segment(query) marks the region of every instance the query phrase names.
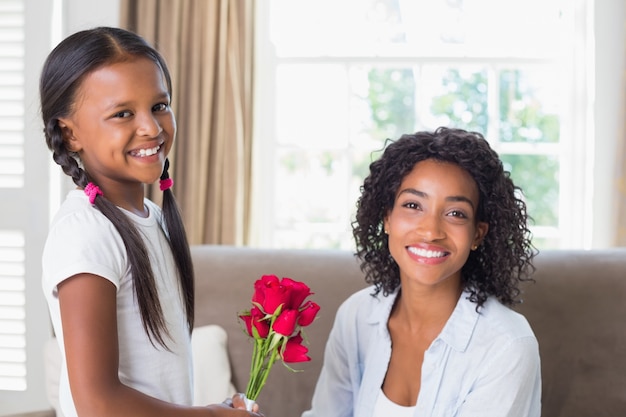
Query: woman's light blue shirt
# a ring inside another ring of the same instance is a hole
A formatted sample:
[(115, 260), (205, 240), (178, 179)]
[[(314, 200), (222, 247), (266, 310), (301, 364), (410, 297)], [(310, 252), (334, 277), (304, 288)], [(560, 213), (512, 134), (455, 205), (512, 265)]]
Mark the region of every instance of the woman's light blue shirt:
[[(537, 340), (525, 318), (492, 298), (488, 299), (480, 310), (476, 311), (476, 304), (468, 300), (468, 293), (463, 293), (446, 325), (424, 354), (421, 385), (414, 416), (447, 417), (540, 417), (541, 399), (541, 385), (540, 362)], [(324, 363), (313, 398), (311, 410), (305, 412), (301, 417), (371, 417), (375, 402), (387, 370), (391, 354), (391, 341), (387, 325), (391, 309), (398, 292), (386, 296), (371, 296), (375, 288), (369, 287), (354, 294), (344, 302), (339, 309), (326, 346)]]

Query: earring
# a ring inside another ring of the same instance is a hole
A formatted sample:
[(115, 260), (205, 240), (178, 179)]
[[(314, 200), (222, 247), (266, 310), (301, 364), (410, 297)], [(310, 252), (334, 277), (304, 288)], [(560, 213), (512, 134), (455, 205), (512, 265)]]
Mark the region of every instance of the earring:
[(478, 245), (474, 244), (471, 248), (471, 250), (475, 250), (474, 251), (478, 248)]
[(387, 236), (389, 234), (388, 230), (385, 229), (384, 232)]

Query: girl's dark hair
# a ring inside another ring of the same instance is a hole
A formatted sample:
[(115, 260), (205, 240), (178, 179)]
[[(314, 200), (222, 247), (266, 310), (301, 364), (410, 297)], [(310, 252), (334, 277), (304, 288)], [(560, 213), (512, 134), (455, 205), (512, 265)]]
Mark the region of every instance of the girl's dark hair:
[[(106, 65), (130, 60), (137, 57), (143, 57), (152, 60), (163, 72), (170, 96), (172, 92), (171, 79), (167, 66), (161, 55), (142, 38), (134, 33), (119, 28), (99, 27), (78, 32), (66, 38), (50, 53), (44, 65), (40, 79), (40, 100), (46, 142), (53, 155), (53, 159), (74, 182), (78, 186), (84, 188), (91, 180), (86, 172), (79, 166), (76, 155), (66, 148), (58, 119), (70, 116), (74, 110), (78, 90), (87, 75)], [(128, 217), (103, 195), (95, 199), (95, 205), (112, 223), (121, 236), (125, 246), (144, 328), (150, 339), (166, 347), (164, 335), (169, 335), (164, 317), (146, 247), (140, 234)], [(180, 285), (184, 301), (189, 332), (193, 329), (194, 311), (194, 274), (189, 247), (181, 216), (173, 192), (169, 189), (164, 192), (162, 209), (165, 229), (178, 271)], [(169, 163), (167, 159), (162, 178), (168, 178)]]
[(361, 195), (357, 203), (356, 219), (352, 224), (356, 247), (356, 255), (361, 261), (361, 268), (365, 273), (367, 282), (375, 285), (375, 293), (391, 294), (400, 284), (400, 269), (389, 252), (387, 235), (383, 232), (383, 220), (393, 207), (397, 191), (404, 177), (411, 172), (416, 163), (428, 159), (448, 162), (458, 165), (470, 174), (478, 186), (479, 198), (476, 221), (489, 223), (488, 232), (478, 249), (470, 252), (469, 258), (462, 269), (462, 279), (465, 287), (470, 293), (470, 300), (482, 306), (489, 296), (496, 296), (503, 304), (510, 305), (515, 303), (520, 291), (518, 286), (521, 281), (530, 280), (530, 275), (534, 270), (532, 260), (536, 253), (532, 245), (525, 202), (521, 200), (521, 189), (514, 185), (497, 154), (480, 133), (441, 127), (433, 132), (418, 132), (414, 134), (406, 134), (396, 141), (387, 141), (383, 155), (370, 165), (370, 173), (361, 187)]

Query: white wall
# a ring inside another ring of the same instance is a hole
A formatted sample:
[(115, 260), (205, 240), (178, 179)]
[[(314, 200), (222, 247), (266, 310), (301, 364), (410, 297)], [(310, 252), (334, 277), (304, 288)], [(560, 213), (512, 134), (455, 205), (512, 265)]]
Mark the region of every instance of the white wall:
[(615, 197), (615, 180), (619, 160), (623, 160), (624, 156), (618, 154), (618, 140), (626, 141), (624, 106), (624, 98), (626, 86), (626, 0), (595, 0), (594, 13), (595, 39), (595, 99), (593, 104), (594, 124), (593, 130), (595, 139), (593, 176), (594, 194), (592, 205), (594, 219), (593, 223), (591, 248), (602, 248), (611, 246), (615, 229), (613, 223), (617, 217), (616, 206), (610, 203)]
[(62, 0), (64, 4), (63, 11), (63, 15), (65, 20), (64, 31), (66, 35), (82, 29), (86, 29), (97, 26), (117, 26), (119, 23), (119, 18), (120, 4), (119, 0), (109, 0), (105, 1), (93, 0)]

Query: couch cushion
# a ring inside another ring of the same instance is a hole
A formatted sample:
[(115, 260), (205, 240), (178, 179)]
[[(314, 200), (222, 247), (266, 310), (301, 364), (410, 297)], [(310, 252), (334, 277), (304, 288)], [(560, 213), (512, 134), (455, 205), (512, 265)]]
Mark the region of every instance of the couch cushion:
[(524, 302), (516, 308), (527, 317), (539, 341), (543, 382), (542, 415), (549, 417), (602, 416), (626, 416), (626, 248), (600, 251), (544, 251), (536, 257), (535, 283), (525, 286), (523, 297)]
[(228, 353), (226, 349), (227, 343), (227, 335), (225, 330), (217, 325), (206, 325), (195, 328), (192, 334), (192, 339), (194, 383), (194, 405), (200, 406), (219, 403), (230, 397), (236, 392), (231, 380), (231, 370)]

